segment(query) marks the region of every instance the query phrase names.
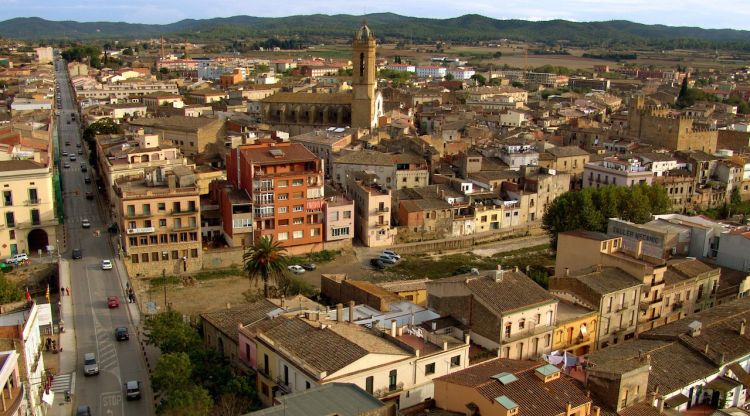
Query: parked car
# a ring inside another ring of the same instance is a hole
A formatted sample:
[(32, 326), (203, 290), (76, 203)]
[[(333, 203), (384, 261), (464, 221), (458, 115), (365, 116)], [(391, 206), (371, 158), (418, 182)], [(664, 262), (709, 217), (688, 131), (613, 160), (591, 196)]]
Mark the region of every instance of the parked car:
[(140, 381), (129, 381), (125, 383), (126, 395), (126, 400), (139, 400), (141, 397), (140, 387), (141, 385)]
[(79, 148), (83, 147), (82, 146), (82, 144), (80, 143), (76, 143), (76, 147)]
[(101, 261), (101, 269), (104, 270), (111, 270), (113, 267), (111, 260), (105, 259)]
[(91, 223), (89, 222), (88, 218), (85, 218), (81, 220), (81, 227), (85, 228), (89, 228), (91, 227)]
[(66, 162), (63, 165), (64, 168), (66, 169), (70, 168), (70, 164)]
[(380, 259), (383, 263), (388, 264), (396, 264), (397, 262), (398, 261), (394, 258), (390, 256), (383, 254), (382, 254), (377, 258)]
[(384, 250), (382, 253), (390, 256), (398, 260), (402, 259), (401, 258), (401, 256), (395, 252), (391, 250)]
[(117, 342), (118, 341), (124, 341), (129, 340), (129, 332), (127, 327), (119, 327), (115, 329), (115, 334)]
[(316, 265), (312, 263), (305, 263), (307, 264), (302, 264), (302, 268), (308, 271), (312, 271), (316, 270)]
[(83, 150), (81, 149), (80, 148), (77, 152), (78, 155), (83, 155)]
[(85, 195), (86, 199), (89, 200), (93, 200), (94, 198), (94, 196), (92, 192), (86, 192)]
[(84, 375), (88, 376), (89, 375), (95, 375), (99, 374), (99, 367), (96, 359), (96, 355), (93, 353), (86, 353), (84, 356)]
[(107, 302), (108, 308), (115, 308), (119, 307), (119, 300), (117, 296), (110, 296), (107, 298)]
[(86, 165), (82, 163), (81, 166), (81, 171), (83, 172), (87, 172), (87, 167)]
[(18, 253), (14, 255), (13, 255), (4, 262), (7, 264), (15, 265), (25, 261), (28, 260), (28, 256), (25, 252), (23, 253)]
[(80, 248), (76, 248), (72, 250), (72, 259), (81, 259), (82, 257), (82, 251)]
[(70, 156), (70, 160), (71, 162), (75, 162), (76, 160), (76, 155), (71, 154)]
[(66, 157), (68, 156), (68, 152), (67, 151), (63, 151), (62, 154), (62, 156)]
[(91, 182), (91, 178), (88, 176), (87, 175), (84, 179), (84, 181), (86, 184), (90, 184)]
[(298, 265), (290, 265), (289, 267), (288, 265), (288, 270), (294, 273), (299, 274), (306, 272), (304, 271), (306, 270), (302, 267)]
[(384, 262), (378, 258), (375, 258), (371, 259), (370, 263), (373, 267), (377, 269), (382, 270), (386, 268), (386, 266)]

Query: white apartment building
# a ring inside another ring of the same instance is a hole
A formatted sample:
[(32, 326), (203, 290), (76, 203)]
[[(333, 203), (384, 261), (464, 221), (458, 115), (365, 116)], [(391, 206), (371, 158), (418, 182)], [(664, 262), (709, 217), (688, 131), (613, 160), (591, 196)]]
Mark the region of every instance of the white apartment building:
[(445, 77), (447, 73), (447, 69), (445, 67), (435, 66), (417, 66), (415, 69), (417, 77), (424, 77), (441, 78)]

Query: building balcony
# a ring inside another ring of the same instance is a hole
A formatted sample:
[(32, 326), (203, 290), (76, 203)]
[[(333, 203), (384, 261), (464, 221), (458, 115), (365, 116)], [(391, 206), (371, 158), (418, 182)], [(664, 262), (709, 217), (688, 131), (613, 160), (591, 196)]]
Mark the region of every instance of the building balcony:
[(379, 222), (375, 224), (374, 223), (374, 227), (381, 228), (386, 228), (390, 226), (389, 221), (385, 221), (383, 222)]
[[(0, 416), (6, 416), (17, 415), (19, 409), (21, 405), (25, 399), (25, 394), (24, 385), (19, 386), (2, 392), (2, 397), (0, 400), (0, 406), (2, 406), (2, 411), (0, 411)], [(10, 397), (6, 397), (6, 392), (9, 391)]]
[(122, 216), (126, 219), (137, 219), (150, 218), (154, 215), (150, 212), (137, 213), (131, 212), (133, 213), (126, 213)]
[(174, 210), (170, 211), (170, 215), (175, 215), (173, 216), (181, 215), (185, 215), (198, 213), (196, 208), (188, 209), (190, 208), (186, 209)]
[(275, 383), (278, 390), (281, 394), (287, 394), (291, 393), (291, 387), (286, 383), (280, 377), (278, 378), (277, 378)]
[(378, 213), (386, 213), (390, 212), (390, 207), (379, 207), (374, 210)]
[[(42, 220), (34, 221), (20, 222), (15, 224), (15, 228), (21, 229), (25, 229), (39, 227), (55, 226), (60, 223), (55, 219), (51, 219), (49, 220)], [(10, 229), (14, 227), (9, 226)]]
[(27, 206), (40, 205), (42, 202), (42, 200), (38, 198), (34, 199), (31, 199), (24, 201), (24, 205)]
[(519, 340), (527, 338), (533, 336), (539, 335), (553, 330), (553, 327), (548, 325), (535, 325), (535, 326), (507, 335), (504, 334), (500, 344), (507, 344), (515, 342)]
[(139, 228), (129, 228), (124, 231), (126, 231), (126, 235), (145, 234), (150, 233), (154, 233), (156, 228), (152, 227), (141, 227)]
[(683, 301), (679, 301), (671, 305), (671, 310), (674, 312), (680, 311), (683, 309), (684, 305)]
[(182, 231), (191, 231), (196, 230), (200, 227), (199, 226), (198, 224), (189, 225), (188, 223), (188, 225), (174, 226), (171, 229), (171, 231), (179, 232)]

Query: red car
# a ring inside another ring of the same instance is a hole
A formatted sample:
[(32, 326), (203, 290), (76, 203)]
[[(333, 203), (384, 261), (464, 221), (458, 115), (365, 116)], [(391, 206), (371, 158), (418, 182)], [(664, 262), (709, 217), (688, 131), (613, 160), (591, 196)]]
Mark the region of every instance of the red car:
[(110, 296), (109, 298), (108, 296), (107, 303), (109, 308), (115, 308), (119, 307), (119, 302), (118, 297), (114, 296)]

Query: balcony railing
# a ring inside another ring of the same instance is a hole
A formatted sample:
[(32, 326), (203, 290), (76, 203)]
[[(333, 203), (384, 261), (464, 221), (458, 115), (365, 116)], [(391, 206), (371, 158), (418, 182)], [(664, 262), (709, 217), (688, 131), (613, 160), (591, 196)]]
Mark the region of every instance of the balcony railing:
[(23, 202), (26, 206), (39, 205), (42, 203), (42, 200), (38, 198), (34, 199), (30, 199)]
[(389, 221), (384, 221), (375, 224), (375, 227), (382, 228), (389, 227)]
[(539, 325), (534, 325), (527, 329), (520, 330), (510, 335), (503, 335), (502, 344), (506, 344), (510, 343), (532, 336), (538, 335), (552, 330), (554, 328), (548, 325), (538, 324)]
[(390, 212), (390, 207), (378, 207), (377, 209), (376, 207), (376, 212), (381, 213), (386, 213)]
[(276, 379), (276, 385), (281, 394), (287, 394), (291, 393), (291, 389), (289, 385), (288, 384), (284, 382), (284, 380), (279, 377), (279, 378)]
[(136, 212), (127, 212), (122, 216), (126, 219), (135, 219), (148, 218), (152, 217), (152, 213), (150, 212), (134, 213)]
[(197, 208), (186, 208), (188, 209), (184, 209), (174, 210), (170, 211), (170, 215), (182, 215), (193, 214), (197, 212)]
[(58, 221), (55, 219), (51, 219), (53, 220), (48, 220), (32, 221), (16, 223), (14, 227), (21, 229), (37, 227), (41, 227), (58, 225)]
[[(20, 407), (24, 400), (25, 396), (25, 392), (23, 383), (17, 387), (9, 389), (10, 398), (5, 398), (4, 410), (0, 411), (0, 416), (13, 415), (17, 415)], [(4, 396), (7, 393), (3, 393)]]

